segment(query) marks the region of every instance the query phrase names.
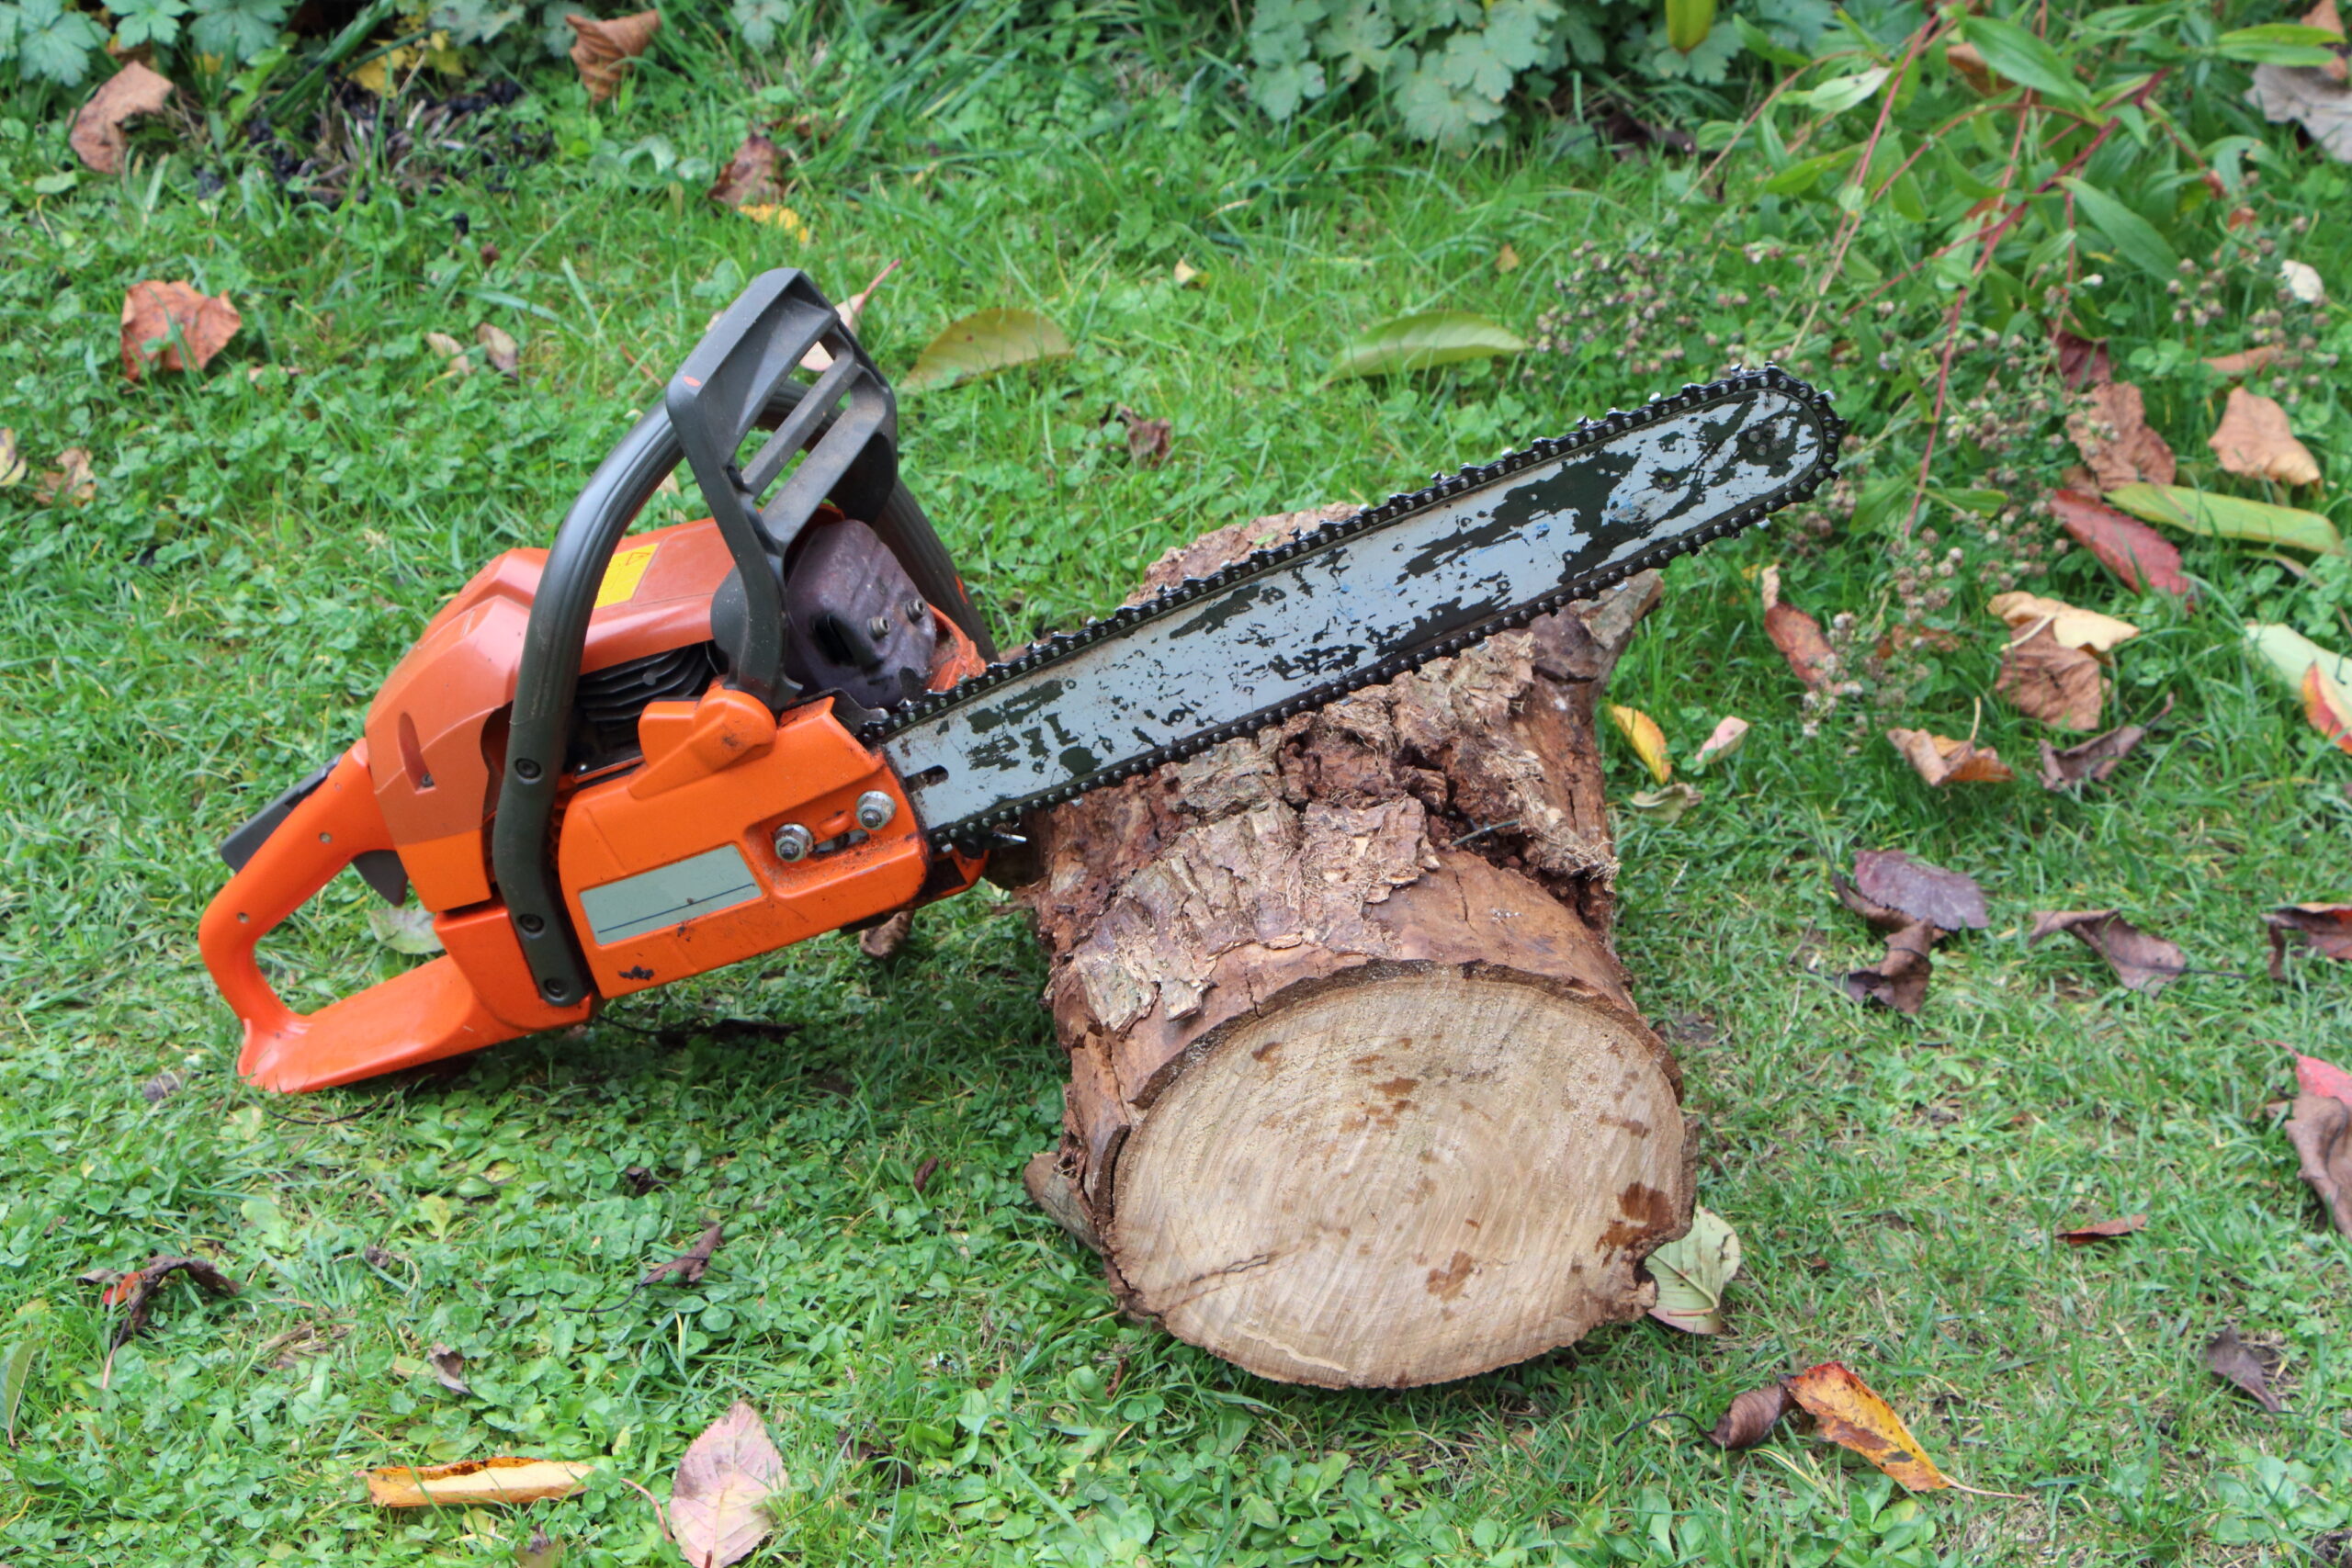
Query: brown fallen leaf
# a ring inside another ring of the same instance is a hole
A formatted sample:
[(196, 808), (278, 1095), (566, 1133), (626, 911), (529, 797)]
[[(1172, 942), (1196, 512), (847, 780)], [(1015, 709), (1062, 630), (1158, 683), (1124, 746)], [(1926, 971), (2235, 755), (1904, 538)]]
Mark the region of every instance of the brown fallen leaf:
[(2062, 381), (2071, 390), (2080, 390), (2087, 386), (2105, 383), (2112, 379), (2112, 363), (2105, 342), (2087, 340), (2063, 329), (2056, 329), (2049, 336), (2056, 355)]
[(2233, 1325), (2226, 1325), (2205, 1348), (2204, 1363), (2209, 1371), (2229, 1382), (2260, 1404), (2267, 1411), (2276, 1414), (2283, 1411), (2284, 1405), (2267, 1385), (2276, 1359), (2241, 1339)]
[(467, 349), (453, 335), (436, 331), (428, 331), (422, 335), (428, 351), (444, 362), (444, 376), (463, 376), (471, 374), (472, 365)]
[(2098, 728), (2106, 694), (2106, 682), (2099, 660), (2089, 652), (2062, 643), (2046, 626), (2004, 646), (1994, 691), (2029, 716), (2064, 729), (2089, 730)]
[(592, 103), (600, 103), (612, 97), (629, 62), (644, 52), (662, 24), (659, 10), (650, 10), (620, 17), (596, 18), (568, 12), (562, 19), (575, 33), (575, 41), (570, 52)]
[(1962, 77), (1974, 92), (1988, 96), (1999, 89), (1999, 85), (1980, 51), (1974, 45), (1962, 41), (1955, 41), (1946, 49), (1946, 61), (1950, 67)]
[(2065, 428), (2102, 491), (2141, 480), (2170, 485), (2177, 474), (2177, 462), (2167, 444), (2146, 423), (2143, 400), (2140, 388), (2129, 382), (2110, 381), (2092, 386), (2085, 407), (2069, 415)]
[(187, 282), (147, 280), (133, 284), (125, 295), (120, 320), (120, 354), (126, 378), (138, 382), (148, 369), (183, 370), (190, 367), (182, 355), (184, 346), (196, 369), (202, 370), (242, 327), (242, 317), (227, 296), (207, 297)]
[(1762, 1442), (1794, 1405), (1782, 1383), (1776, 1382), (1737, 1395), (1714, 1427), (1707, 1435), (1710, 1441), (1724, 1450), (1743, 1450)]
[(44, 471), (33, 488), (33, 499), (43, 505), (86, 505), (95, 499), (96, 486), (90, 452), (81, 447), (68, 447), (58, 456), (59, 468)]
[(772, 1527), (765, 1507), (766, 1500), (787, 1483), (783, 1463), (756, 1410), (741, 1400), (694, 1441), (680, 1461), (667, 1513), (676, 1544), (692, 1568), (725, 1568), (753, 1552)]
[(1948, 783), (2006, 783), (2014, 780), (2015, 774), (1992, 748), (1977, 748), (1969, 742), (1920, 730), (1889, 728), (1886, 736), (1926, 783), (1938, 788)]
[(2086, 1225), (2056, 1233), (2056, 1238), (2075, 1247), (2081, 1247), (2122, 1237), (2145, 1228), (2149, 1217), (2145, 1213), (2096, 1222)]
[(2301, 1174), (2325, 1208), (2338, 1234), (2352, 1237), (2352, 1105), (2335, 1096), (2306, 1091), (2298, 1096), (2283, 1129), (2301, 1159)]
[(1767, 567), (1760, 577), (1766, 632), (1799, 680), (1811, 690), (1821, 690), (1835, 677), (1838, 660), (1817, 620), (1810, 615), (1781, 601), (1779, 568)]
[(2208, 442), (2224, 471), (2243, 477), (2266, 479), (2291, 486), (2316, 485), (2322, 476), (2316, 458), (2293, 434), (2284, 407), (2274, 400), (2251, 392), (2240, 385), (2230, 389), (2222, 419)]
[(1908, 1015), (1916, 1015), (1922, 1007), (1932, 971), (1929, 951), (1943, 933), (1931, 923), (1915, 922), (1887, 935), (1885, 954), (1878, 964), (1848, 973), (1842, 981), (1847, 993), (1859, 1003), (1880, 1005)]
[[(2346, 30), (2336, 0), (2319, 0), (2318, 4), (2301, 18), (2301, 25), (2324, 29), (2344, 38)], [(2336, 58), (2322, 70), (2335, 82), (2343, 83), (2352, 76), (2352, 66), (2340, 49)]]
[(482, 349), (491, 367), (511, 381), (519, 380), (519, 348), (513, 337), (502, 329), (489, 322), (477, 323), (476, 341)]
[(1900, 916), (1904, 921), (1927, 921), (1947, 931), (1985, 929), (1990, 923), (1981, 888), (1971, 876), (1917, 860), (1901, 852), (1860, 851), (1855, 854), (1853, 886), (1860, 897)]
[(465, 1359), (461, 1353), (444, 1344), (435, 1344), (426, 1355), (426, 1361), (436, 1380), (444, 1388), (461, 1395), (470, 1397), (474, 1393), (463, 1377)]
[[(2071, 747), (2055, 749), (2045, 739), (2039, 742), (2041, 760), (2041, 781), (2045, 788), (2059, 793), (2084, 783), (2105, 783), (2145, 737), (2148, 728), (2137, 724), (2121, 726)], [(2159, 720), (2171, 710), (2172, 699), (2169, 693), (2157, 716)]]
[(1886, 1402), (1841, 1363), (1835, 1361), (1810, 1368), (1788, 1381), (1790, 1397), (1814, 1416), (1824, 1436), (1868, 1460), (1905, 1488), (1914, 1491), (1942, 1489), (1952, 1484), (1938, 1469)]
[(2186, 954), (2172, 942), (2137, 929), (2111, 909), (2035, 911), (2027, 940), (2029, 947), (2059, 931), (2074, 935), (2107, 960), (2125, 988), (2154, 995), (2187, 969)]
[(391, 1466), (362, 1472), (371, 1504), (392, 1508), (458, 1506), (483, 1504), (519, 1505), (570, 1496), (579, 1492), (596, 1466), (587, 1461), (562, 1461), (503, 1456), (427, 1467)]
[(1169, 420), (1147, 418), (1135, 411), (1121, 406), (1116, 412), (1126, 426), (1126, 446), (1132, 461), (1143, 467), (1157, 468), (1170, 453), (1171, 425)]
[(109, 1284), (103, 1299), (109, 1304), (124, 1304), (127, 1314), (111, 1337), (110, 1348), (118, 1348), (149, 1327), (153, 1296), (158, 1287), (175, 1273), (184, 1272), (205, 1290), (220, 1296), (235, 1296), (240, 1287), (208, 1259), (187, 1256), (160, 1255)]
[(131, 118), (162, 111), (174, 91), (173, 83), (137, 60), (130, 60), (98, 89), (76, 114), (69, 139), (73, 150), (90, 169), (104, 174), (119, 173), (127, 145), (122, 127)]
[(922, 1194), (941, 1163), (938, 1156), (930, 1156), (921, 1162), (912, 1174), (910, 1184), (911, 1190), (918, 1195)]
[(2207, 367), (2220, 375), (2233, 377), (2248, 376), (2266, 368), (2278, 359), (2284, 351), (2279, 345), (2265, 344), (2245, 350), (2206, 358), (2204, 362)]
[(2283, 980), (2286, 952), (2291, 939), (2306, 943), (2326, 957), (2352, 963), (2352, 904), (2302, 904), (2279, 907), (2262, 916), (2270, 943), (2269, 975), (2275, 980)]
[(704, 1276), (716, 1248), (723, 1240), (723, 1223), (712, 1222), (687, 1251), (648, 1270), (639, 1282), (640, 1286), (650, 1286), (674, 1276), (680, 1283), (689, 1285), (698, 1283)]
[(865, 957), (877, 961), (886, 961), (895, 956), (904, 945), (910, 932), (913, 917), (913, 910), (900, 910), (879, 924), (861, 932), (858, 938), (858, 948)]
[(756, 129), (748, 134), (707, 192), (707, 199), (723, 205), (740, 207), (748, 203), (781, 203), (788, 193), (787, 183), (779, 177), (779, 166), (786, 153), (775, 142)]

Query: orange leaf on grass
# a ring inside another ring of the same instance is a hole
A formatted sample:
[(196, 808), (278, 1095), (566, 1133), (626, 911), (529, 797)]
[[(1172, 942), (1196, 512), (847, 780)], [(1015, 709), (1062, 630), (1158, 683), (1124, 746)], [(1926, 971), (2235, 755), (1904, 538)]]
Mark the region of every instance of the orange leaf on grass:
[[(2352, 905), (2304, 904), (2280, 907), (2263, 915), (2270, 943), (2269, 975), (2273, 980), (2283, 980), (2286, 951), (2291, 935), (2299, 937), (2327, 958), (2352, 963)], [(2301, 1057), (2298, 1062), (2304, 1087), (2310, 1092), (2335, 1094), (2352, 1103), (2352, 1078), (2315, 1058)], [(2310, 1075), (2311, 1068), (2324, 1068), (2341, 1081), (2341, 1087), (2318, 1088)]]
[(161, 111), (168, 102), (175, 84), (134, 59), (106, 82), (76, 113), (69, 139), (73, 150), (90, 169), (112, 175), (120, 171), (127, 144), (122, 127), (130, 119)]
[(2149, 588), (2188, 601), (2194, 598), (2194, 587), (2181, 572), (2179, 550), (2144, 523), (2077, 491), (2061, 489), (2050, 496), (2050, 506), (2067, 534), (2134, 591)]
[(520, 1504), (568, 1496), (581, 1491), (594, 1464), (583, 1461), (561, 1461), (504, 1456), (428, 1467), (394, 1466), (363, 1472), (371, 1503), (387, 1507), (453, 1506), (489, 1503)]
[(1939, 1490), (1951, 1485), (1886, 1402), (1841, 1363), (1833, 1361), (1805, 1370), (1786, 1382), (1789, 1394), (1815, 1418), (1824, 1436), (1864, 1458), (1910, 1491)]
[(1761, 579), (1765, 629), (1771, 641), (1780, 649), (1793, 673), (1807, 688), (1817, 691), (1825, 687), (1836, 672), (1836, 655), (1815, 617), (1781, 600), (1779, 567), (1766, 567)]
[(2284, 351), (2278, 345), (2265, 344), (2245, 350), (2206, 358), (2204, 362), (2208, 367), (2223, 376), (2237, 377), (2250, 375), (2267, 367), (2277, 360)]
[(2231, 388), (2222, 419), (2208, 442), (2224, 471), (2243, 477), (2267, 479), (2291, 486), (2316, 485), (2322, 474), (2315, 457), (2293, 434), (2284, 407), (2276, 400), (2249, 391), (2242, 386)]
[(2075, 1247), (2108, 1240), (2117, 1239), (2145, 1228), (2149, 1216), (2144, 1213), (2132, 1215), (2100, 1221), (2083, 1226), (2056, 1233), (2057, 1238)]
[(570, 51), (592, 103), (612, 98), (628, 62), (645, 51), (662, 24), (659, 10), (650, 10), (607, 20), (568, 12), (562, 19), (575, 33), (575, 42)]
[(1889, 728), (1886, 736), (1928, 784), (1938, 788), (1948, 783), (2006, 783), (2014, 780), (2014, 773), (1991, 748), (1979, 748), (1969, 742), (1920, 730)]
[(2309, 722), (2339, 749), (2352, 753), (2352, 695), (2315, 661), (2304, 673), (2301, 685), (2301, 694)]
[[(2323, 1059), (2297, 1054), (2296, 1065), (2299, 1088), (2302, 1093), (2337, 1098), (2352, 1106), (2352, 1075)], [(2332, 908), (2352, 918), (2352, 907), (2343, 906), (2330, 907), (2301, 906), (2301, 908)], [(2348, 919), (2345, 930), (2348, 941), (2352, 941), (2352, 919)], [(2352, 958), (2352, 947), (2339, 956)]]
[(190, 368), (182, 356), (182, 346), (194, 359), (193, 368), (202, 370), (242, 327), (242, 317), (227, 296), (207, 297), (187, 282), (146, 280), (132, 285), (124, 297), (120, 322), (120, 353), (126, 378), (137, 382), (148, 369), (180, 370)]

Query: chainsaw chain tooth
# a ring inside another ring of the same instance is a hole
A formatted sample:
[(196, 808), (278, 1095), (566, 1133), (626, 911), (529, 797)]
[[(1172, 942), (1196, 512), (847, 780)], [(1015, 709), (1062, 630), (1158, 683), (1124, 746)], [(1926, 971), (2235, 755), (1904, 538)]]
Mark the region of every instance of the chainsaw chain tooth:
[(1207, 574), (1163, 587), (1148, 599), (1057, 634), (944, 691), (914, 699), (859, 730), (859, 739), (872, 745), (1040, 667), (1266, 570), (1395, 520), (1415, 510), (1653, 423), (1715, 398), (1760, 388), (1789, 392), (1804, 400), (1820, 421), (1823, 445), (1819, 468), (1776, 503), (1753, 503), (1706, 529), (1674, 539), (1440, 641), (1389, 656), (1318, 689), (1240, 720), (1216, 727), (1012, 807), (926, 830), (929, 842), (978, 853), (986, 844), (972, 836), (1127, 780), (1318, 708), (1356, 691), (1392, 680), (1460, 651), (1506, 627), (1516, 628), (1764, 520), (1775, 510), (1809, 501), (1834, 477), (1847, 424), (1830, 407), (1834, 400), (1770, 362), (1705, 383), (1686, 384), (1679, 393), (1656, 395), (1640, 410), (1612, 410), (1603, 418), (1580, 420), (1563, 435), (1541, 437), (1488, 463), (1438, 475), (1419, 492), (1396, 492), (1346, 517), (1308, 529)]

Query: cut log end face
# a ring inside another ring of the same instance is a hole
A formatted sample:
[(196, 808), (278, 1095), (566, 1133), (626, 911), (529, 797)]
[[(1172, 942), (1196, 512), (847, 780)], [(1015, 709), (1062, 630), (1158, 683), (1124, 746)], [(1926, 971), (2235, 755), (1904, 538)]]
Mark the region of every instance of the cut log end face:
[(1664, 1047), (1614, 1007), (1522, 974), (1447, 965), (1378, 965), (1354, 973), (1274, 1013), (1241, 1019), (1188, 1067), (1142, 1120), (1119, 1156), (1109, 1254), (1134, 1306), (1159, 1318), (1170, 1331), (1267, 1378), (1331, 1386), (1410, 1386), (1474, 1375), (1574, 1341), (1597, 1325), (1640, 1316), (1654, 1298), (1640, 1260), (1686, 1224), (1690, 1203), (1678, 1093)]

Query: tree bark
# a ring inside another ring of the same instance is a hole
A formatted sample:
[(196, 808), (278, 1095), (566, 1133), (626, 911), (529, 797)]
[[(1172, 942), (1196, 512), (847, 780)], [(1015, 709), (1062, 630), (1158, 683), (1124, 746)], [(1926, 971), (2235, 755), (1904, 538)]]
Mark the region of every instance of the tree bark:
[[(1103, 1259), (1111, 1286), (1128, 1311), (1261, 1376), (1327, 1386), (1408, 1386), (1462, 1378), (1574, 1342), (1596, 1325), (1639, 1316), (1655, 1300), (1641, 1260), (1687, 1227), (1691, 1201), (1676, 1062), (1636, 1013), (1609, 941), (1614, 870), (1593, 727), (1597, 692), (1659, 586), (1647, 573), (1615, 591), (1295, 719), (1042, 815), (1031, 826), (1039, 874), (1017, 892), (1053, 955), (1046, 997), (1070, 1066), (1062, 1144), (1030, 1162), (1030, 1192)], [(1351, 509), (1340, 507), (1237, 524), (1162, 558), (1138, 597)]]

